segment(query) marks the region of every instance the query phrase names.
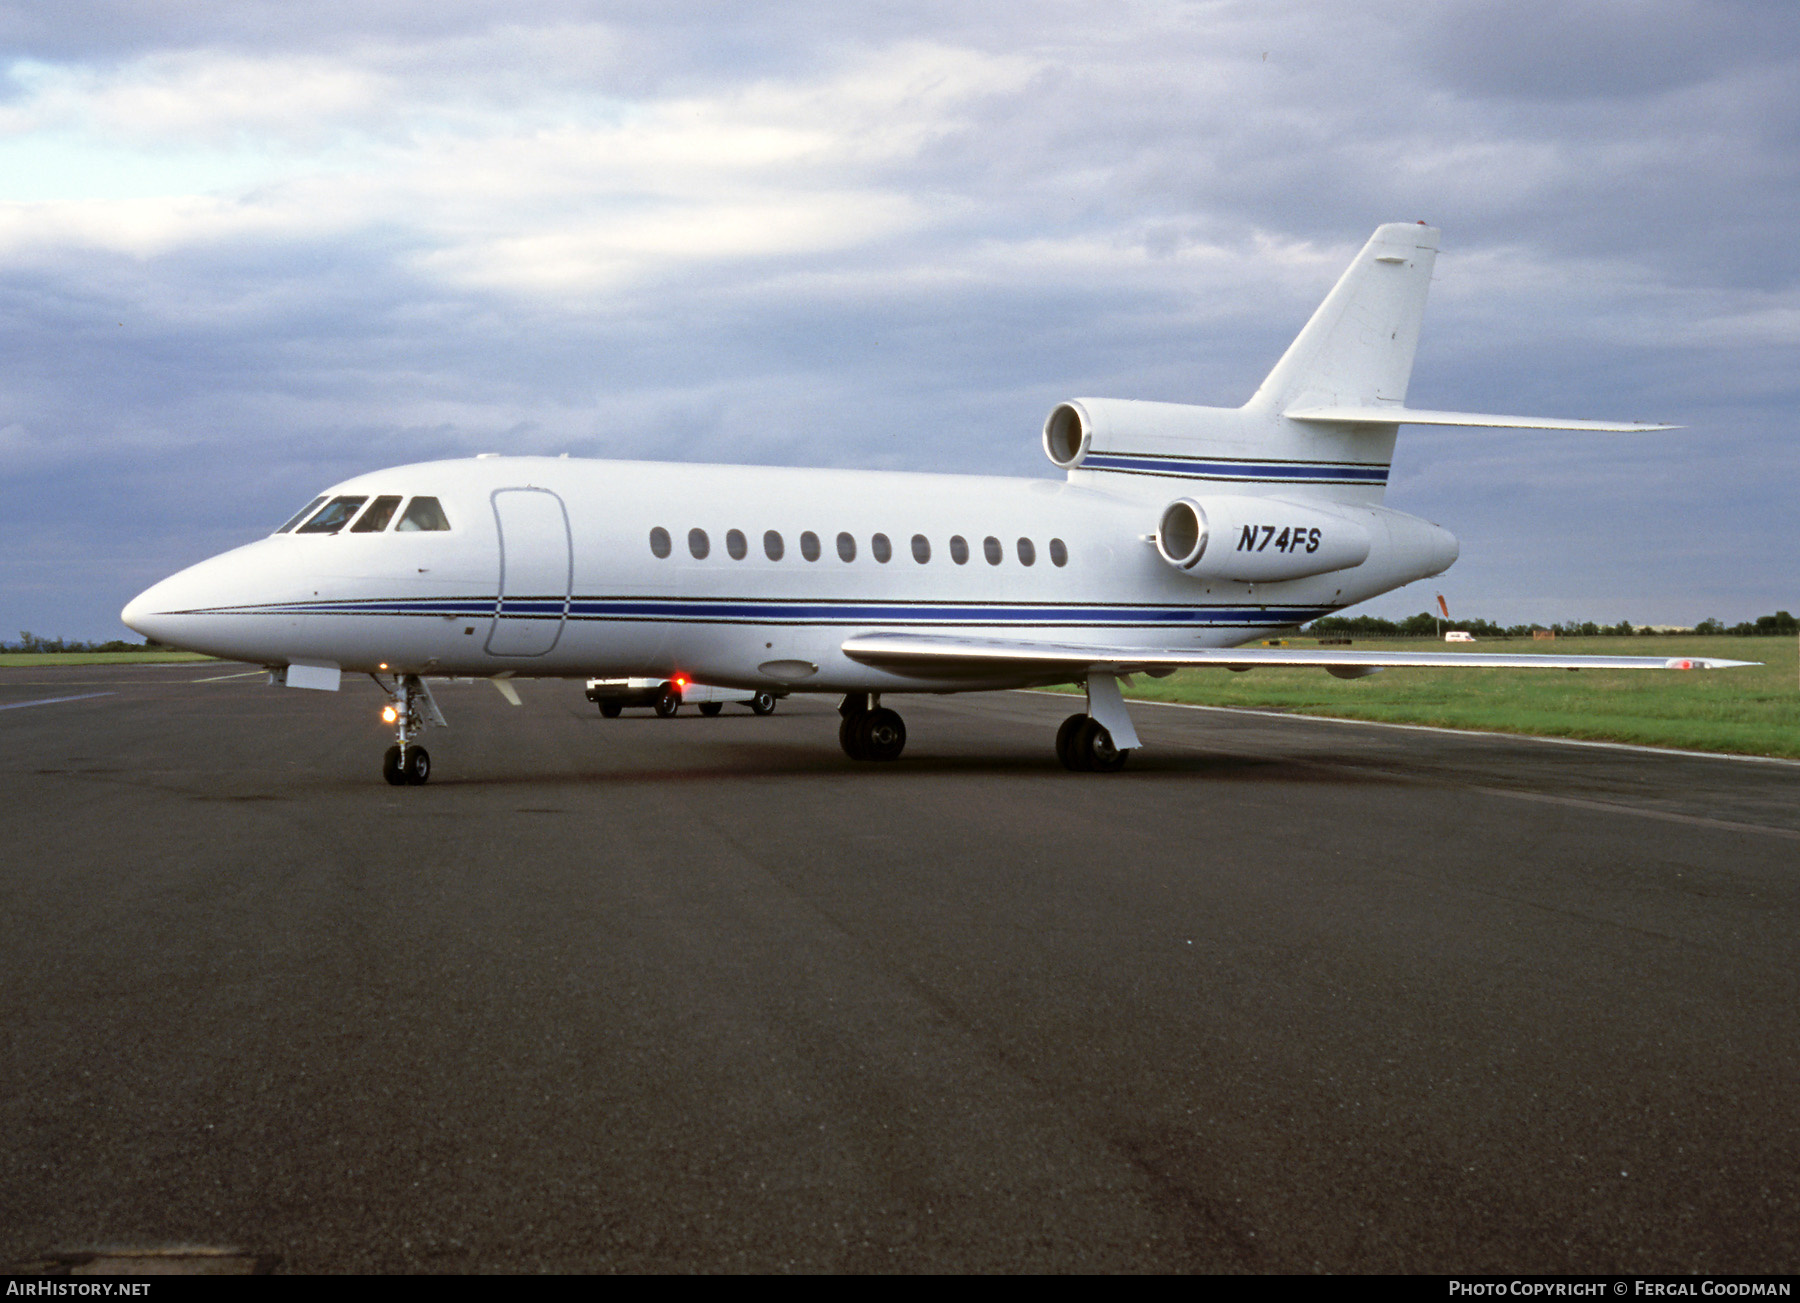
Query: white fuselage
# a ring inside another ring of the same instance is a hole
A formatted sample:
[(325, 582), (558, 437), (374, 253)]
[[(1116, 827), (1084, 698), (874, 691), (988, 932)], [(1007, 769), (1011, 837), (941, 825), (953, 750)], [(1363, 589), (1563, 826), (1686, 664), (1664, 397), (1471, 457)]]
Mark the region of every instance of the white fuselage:
[[(254, 663), (330, 665), (348, 672), (577, 677), (686, 676), (723, 685), (796, 691), (940, 691), (1013, 686), (1020, 678), (915, 678), (850, 661), (840, 649), (846, 638), (885, 630), (940, 631), (971, 637), (1064, 639), (1110, 646), (1229, 647), (1291, 627), (1445, 569), (1456, 556), (1456, 541), (1441, 528), (1368, 502), (1303, 503), (1349, 519), (1374, 541), (1361, 565), (1303, 579), (1260, 583), (1200, 579), (1167, 565), (1152, 542), (1160, 511), (1182, 486), (1154, 477), (1082, 475), (1079, 483), (977, 476), (486, 456), (405, 466), (359, 476), (329, 490), (329, 495), (434, 495), (442, 504), (449, 530), (277, 534), (203, 562), (146, 590), (123, 613), (130, 626), (161, 642)], [(1261, 499), (1279, 524), (1284, 499), (1273, 494)], [(706, 556), (694, 556), (689, 531), (704, 531)], [(652, 531), (666, 531), (668, 555), (653, 551)], [(853, 559), (840, 557), (839, 535), (854, 542)], [(915, 535), (928, 545), (928, 560), (915, 559)], [(877, 559), (878, 534), (889, 542), (888, 560)]]

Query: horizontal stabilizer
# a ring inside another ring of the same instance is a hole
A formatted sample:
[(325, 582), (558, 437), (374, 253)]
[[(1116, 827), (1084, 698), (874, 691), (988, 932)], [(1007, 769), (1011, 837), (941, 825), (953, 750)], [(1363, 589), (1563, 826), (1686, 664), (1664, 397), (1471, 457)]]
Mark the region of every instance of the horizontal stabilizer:
[(1398, 424), (1630, 433), (1684, 428), (1665, 424), (1580, 420), (1408, 409), (1400, 406), (1325, 406), (1288, 410), (1283, 414), (1291, 420), (1314, 423)]
[(1438, 651), (1425, 652), (1347, 651), (1334, 649), (1109, 647), (1028, 640), (969, 638), (927, 634), (897, 633), (861, 635), (846, 640), (841, 648), (852, 661), (896, 670), (947, 675), (999, 671), (1036, 675), (1048, 672), (1124, 674), (1155, 669), (1206, 667), (1246, 669), (1261, 666), (1344, 668), (1491, 668), (1583, 670), (1669, 670), (1733, 668), (1760, 663), (1698, 657), (1569, 655)]

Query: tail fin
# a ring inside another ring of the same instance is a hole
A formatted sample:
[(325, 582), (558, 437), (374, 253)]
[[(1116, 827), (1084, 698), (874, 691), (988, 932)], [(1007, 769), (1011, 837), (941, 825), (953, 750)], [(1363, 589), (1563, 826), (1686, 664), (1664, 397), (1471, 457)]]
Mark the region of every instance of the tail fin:
[(1054, 408), (1044, 426), (1044, 452), (1073, 479), (1101, 476), (1114, 486), (1132, 481), (1152, 488), (1185, 481), (1210, 493), (1275, 495), (1341, 502), (1381, 502), (1400, 424), (1628, 432), (1676, 428), (1664, 425), (1408, 409), (1405, 404), (1440, 232), (1428, 225), (1396, 223), (1380, 226), (1246, 405), (1233, 409), (1096, 398), (1071, 399)]
[(1363, 409), (1403, 405), (1415, 357), (1425, 302), (1436, 254), (1439, 230), (1424, 224), (1391, 223), (1379, 227), (1250, 400), (1245, 412), (1273, 415), (1296, 409), (1333, 407)]

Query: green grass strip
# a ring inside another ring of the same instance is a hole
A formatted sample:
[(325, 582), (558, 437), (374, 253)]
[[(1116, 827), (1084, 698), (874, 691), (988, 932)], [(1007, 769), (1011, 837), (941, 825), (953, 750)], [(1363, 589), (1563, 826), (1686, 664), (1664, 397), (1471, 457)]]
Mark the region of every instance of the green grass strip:
[(172, 651), (130, 651), (122, 652), (10, 653), (0, 653), (0, 667), (26, 667), (56, 665), (115, 665), (152, 664), (211, 661), (215, 658), (195, 653)]
[[(1457, 670), (1396, 668), (1362, 679), (1338, 680), (1319, 668), (1260, 667), (1245, 673), (1209, 669), (1180, 671), (1162, 680), (1136, 676), (1124, 692), (1134, 699), (1252, 708), (1343, 718), (1533, 735), (1621, 742), (1685, 750), (1800, 758), (1800, 660), (1795, 639), (1782, 638), (1669, 636), (1577, 638), (1478, 644), (1481, 649), (1524, 653), (1671, 656), (1689, 655), (1765, 662), (1753, 667), (1714, 671), (1580, 671), (1492, 669)], [(1428, 640), (1356, 640), (1354, 650), (1427, 650), (1440, 646)], [(1313, 639), (1288, 639), (1288, 647), (1316, 647)]]

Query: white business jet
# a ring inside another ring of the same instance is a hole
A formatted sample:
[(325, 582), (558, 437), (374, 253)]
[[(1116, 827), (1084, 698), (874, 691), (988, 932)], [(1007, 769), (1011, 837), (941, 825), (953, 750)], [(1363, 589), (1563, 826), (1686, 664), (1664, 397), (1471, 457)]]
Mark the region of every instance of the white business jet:
[(904, 723), (883, 697), (1084, 683), (1087, 706), (1058, 729), (1055, 752), (1069, 770), (1116, 771), (1139, 742), (1118, 686), (1124, 676), (1196, 667), (1316, 666), (1347, 679), (1398, 666), (1691, 669), (1742, 663), (1690, 658), (1240, 648), (1449, 568), (1459, 545), (1444, 528), (1381, 506), (1399, 424), (1622, 431), (1672, 427), (1414, 410), (1403, 406), (1440, 232), (1422, 223), (1380, 226), (1248, 404), (1232, 409), (1085, 397), (1056, 405), (1043, 427), (1043, 448), (1063, 481), (935, 474), (579, 460), (491, 455), (378, 470), (331, 487), (268, 537), (198, 564), (148, 589), (122, 611), (125, 624), (160, 643), (269, 666), (275, 684), (336, 691), (345, 672), (368, 673), (382, 687), (396, 738), (382, 765), (389, 783), (424, 784), (432, 766), (419, 735), (444, 721), (427, 683), (432, 677), (487, 676), (515, 703), (514, 678), (687, 677), (746, 690), (840, 694), (840, 745), (854, 760), (895, 760), (907, 740)]

